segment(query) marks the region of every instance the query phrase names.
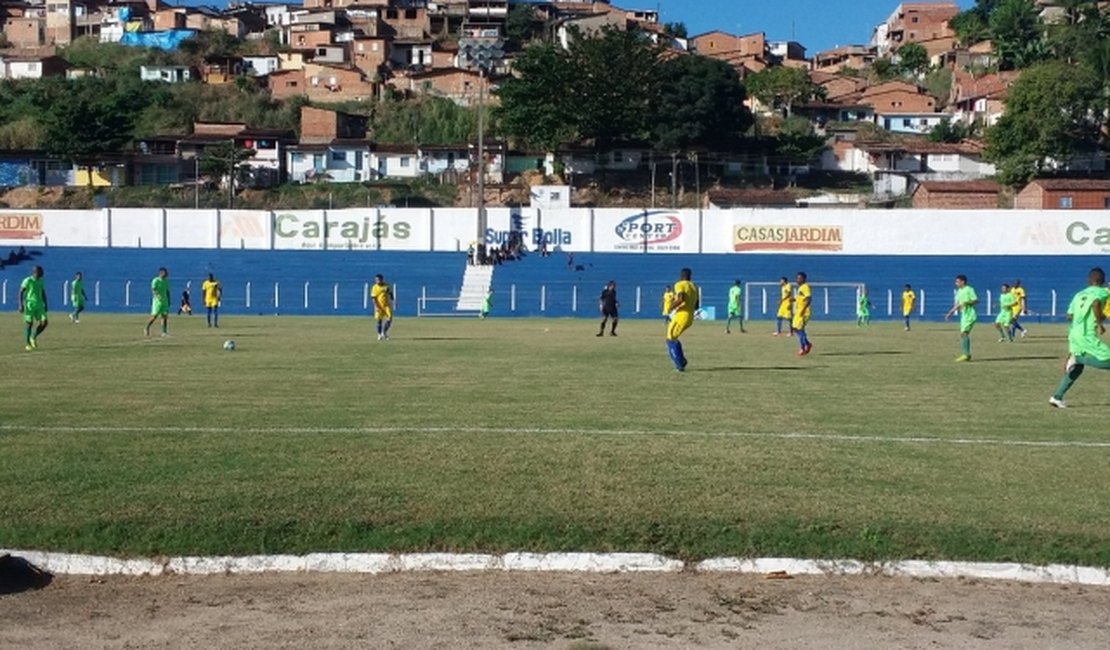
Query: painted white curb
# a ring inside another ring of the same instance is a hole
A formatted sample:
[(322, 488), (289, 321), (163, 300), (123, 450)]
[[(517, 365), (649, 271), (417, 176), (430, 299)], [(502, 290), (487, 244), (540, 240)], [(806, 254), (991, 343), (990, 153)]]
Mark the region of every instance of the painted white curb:
[(867, 575), (920, 578), (969, 578), (1051, 584), (1067, 584), (1110, 587), (1110, 569), (1063, 565), (1038, 566), (1007, 563), (905, 561), (881, 563), (867, 563), (854, 560), (813, 560), (786, 558), (716, 558), (692, 563), (647, 553), (512, 553), (501, 555), (432, 553), (422, 554), (318, 553), (302, 555), (175, 557), (156, 559), (123, 559), (103, 556), (0, 549), (0, 553), (21, 557), (40, 568), (56, 575), (98, 576), (218, 575), (309, 572), (316, 573), (383, 574), (425, 572), (537, 572), (602, 574), (623, 573), (675, 573), (685, 571), (706, 574), (728, 573), (765, 575), (779, 572), (792, 576), (850, 576)]

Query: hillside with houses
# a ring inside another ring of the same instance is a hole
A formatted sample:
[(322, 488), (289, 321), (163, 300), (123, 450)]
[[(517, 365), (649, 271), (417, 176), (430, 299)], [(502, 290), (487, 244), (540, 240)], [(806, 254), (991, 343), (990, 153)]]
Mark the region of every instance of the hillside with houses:
[(595, 0), (306, 0), (302, 3), (240, 3), (223, 8), (174, 6), (155, 0), (0, 0), (0, 203), (28, 207), (60, 199), (106, 205), (151, 203), (232, 205), (240, 197), (273, 196), (273, 201), (390, 202), (399, 194), (376, 190), (401, 185), (433, 204), (474, 205), (479, 175), (491, 204), (527, 203), (531, 184), (570, 184), (572, 204), (730, 207), (799, 205), (908, 206), (923, 208), (1110, 208), (1106, 129), (1110, 107), (1110, 3), (1055, 0), (980, 0), (966, 12), (951, 2), (901, 3), (873, 27), (871, 40), (819, 52), (763, 32), (690, 34), (682, 23), (663, 23), (656, 11)]

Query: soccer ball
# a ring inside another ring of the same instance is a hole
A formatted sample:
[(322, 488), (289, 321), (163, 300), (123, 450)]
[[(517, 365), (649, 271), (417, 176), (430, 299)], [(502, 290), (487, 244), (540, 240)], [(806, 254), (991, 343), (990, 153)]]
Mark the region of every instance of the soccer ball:
[(224, 351), (234, 351), (236, 348), (236, 343), (232, 340), (229, 339), (224, 342), (223, 347)]

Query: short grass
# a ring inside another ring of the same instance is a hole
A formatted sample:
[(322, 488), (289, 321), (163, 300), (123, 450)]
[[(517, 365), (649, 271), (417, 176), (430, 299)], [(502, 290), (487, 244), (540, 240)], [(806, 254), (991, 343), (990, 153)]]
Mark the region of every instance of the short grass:
[[(965, 559), (1110, 565), (1109, 448), (1077, 444), (1110, 442), (1106, 421), (1110, 376), (1091, 371), (1075, 386), (1069, 411), (1052, 411), (1046, 402), (1062, 371), (1063, 328), (1043, 325), (1015, 344), (998, 344), (985, 323), (975, 334), (975, 362), (954, 364), (958, 348), (953, 325), (922, 324), (909, 334), (889, 322), (863, 330), (847, 324), (813, 324), (814, 355), (796, 359), (793, 339), (771, 337), (769, 323), (749, 323), (749, 334), (725, 336), (721, 323), (699, 323), (684, 337), (692, 371), (673, 372), (662, 344), (662, 322), (625, 322), (618, 338), (597, 338), (591, 321), (401, 319), (389, 343), (374, 342), (369, 319), (226, 317), (222, 330), (207, 330), (202, 317), (172, 318), (170, 339), (143, 340), (138, 318), (91, 313), (77, 326), (57, 313), (37, 352), (22, 351), (18, 317), (9, 313), (0, 326), (0, 546), (114, 554), (233, 554), (322, 551), (655, 551), (693, 559), (714, 555)], [(235, 353), (220, 349), (225, 337), (239, 342)], [(1012, 444), (1022, 442), (1061, 442), (1058, 446)]]

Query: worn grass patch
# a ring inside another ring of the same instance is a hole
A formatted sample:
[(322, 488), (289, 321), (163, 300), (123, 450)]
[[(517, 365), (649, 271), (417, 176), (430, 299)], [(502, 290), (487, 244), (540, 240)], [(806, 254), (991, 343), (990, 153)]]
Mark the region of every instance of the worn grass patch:
[[(390, 343), (375, 342), (367, 319), (229, 317), (221, 330), (206, 329), (202, 318), (174, 318), (167, 340), (141, 338), (142, 318), (91, 314), (74, 326), (57, 313), (37, 352), (22, 352), (18, 319), (10, 313), (0, 329), (0, 546), (126, 555), (356, 551), (625, 550), (699, 558), (714, 555), (965, 559), (1110, 565), (1110, 521), (1105, 515), (1110, 447), (1074, 446), (1110, 442), (1105, 424), (1107, 377), (1088, 372), (1069, 397), (1075, 408), (1055, 412), (1045, 403), (1061, 373), (1063, 328), (1044, 326), (1019, 343), (999, 345), (985, 328), (975, 335), (976, 362), (953, 364), (958, 348), (953, 326), (923, 325), (910, 334), (889, 323), (863, 330), (840, 324), (813, 325), (814, 355), (798, 360), (793, 339), (770, 337), (768, 324), (752, 324), (750, 334), (726, 336), (720, 323), (699, 323), (685, 339), (692, 370), (682, 376), (669, 368), (659, 322), (625, 322), (618, 338), (596, 338), (588, 321), (399, 320)], [(225, 337), (238, 341), (235, 353), (220, 349)]]

